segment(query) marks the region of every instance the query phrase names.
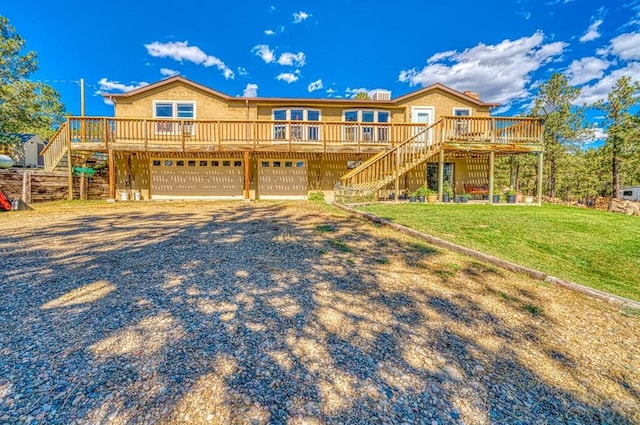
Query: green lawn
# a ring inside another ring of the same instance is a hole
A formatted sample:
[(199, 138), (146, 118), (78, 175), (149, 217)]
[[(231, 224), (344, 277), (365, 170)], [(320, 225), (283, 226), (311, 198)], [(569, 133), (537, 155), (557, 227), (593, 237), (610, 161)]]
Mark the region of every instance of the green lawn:
[(379, 204), (358, 208), (431, 235), (575, 282), (635, 300), (640, 301), (640, 218), (586, 209), (554, 205), (519, 207), (480, 205)]

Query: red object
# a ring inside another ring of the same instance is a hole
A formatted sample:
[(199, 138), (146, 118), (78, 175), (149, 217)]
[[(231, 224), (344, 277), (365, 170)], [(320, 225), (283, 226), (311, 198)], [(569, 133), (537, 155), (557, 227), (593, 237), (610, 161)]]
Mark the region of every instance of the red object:
[(11, 204), (10, 202), (2, 191), (0, 189), (0, 209), (10, 211), (11, 209)]

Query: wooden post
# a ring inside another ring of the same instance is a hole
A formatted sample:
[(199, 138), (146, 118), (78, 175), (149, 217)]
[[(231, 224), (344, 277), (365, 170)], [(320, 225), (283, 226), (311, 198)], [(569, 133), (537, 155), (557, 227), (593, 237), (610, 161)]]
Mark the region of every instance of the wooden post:
[(537, 198), (537, 202), (538, 206), (541, 206), (542, 195), (543, 175), (543, 151), (538, 152), (538, 177)]
[(444, 171), (444, 147), (441, 147), (439, 154), (439, 159), (438, 182), (438, 199), (441, 203), (443, 199), (443, 193)]
[(108, 154), (109, 156), (108, 164), (109, 174), (109, 199), (116, 199), (116, 176), (115, 151), (111, 149)]
[(489, 203), (493, 203), (494, 185), (494, 170), (495, 154), (494, 150), (489, 153), (489, 184), (488, 191)]
[(68, 165), (67, 163), (68, 179), (68, 200), (73, 200), (73, 163), (71, 145), (71, 139), (70, 136), (67, 140), (67, 159)]
[(79, 192), (79, 196), (81, 200), (87, 200), (88, 198), (87, 194), (88, 188), (88, 178), (85, 176), (81, 176), (80, 179)]
[(23, 173), (22, 195), (21, 199), (25, 204), (29, 204), (32, 202), (31, 197), (31, 173), (27, 172)]
[(400, 174), (399, 176), (400, 156), (400, 152), (398, 149), (396, 152), (395, 177), (394, 192), (394, 194), (395, 201), (399, 201), (399, 180)]
[(144, 151), (147, 152), (148, 150), (148, 123), (146, 119), (144, 119), (143, 122), (143, 131), (144, 147)]
[(244, 151), (244, 199), (249, 200), (250, 196), (249, 194), (250, 176), (250, 166), (249, 159), (250, 161), (249, 151)]

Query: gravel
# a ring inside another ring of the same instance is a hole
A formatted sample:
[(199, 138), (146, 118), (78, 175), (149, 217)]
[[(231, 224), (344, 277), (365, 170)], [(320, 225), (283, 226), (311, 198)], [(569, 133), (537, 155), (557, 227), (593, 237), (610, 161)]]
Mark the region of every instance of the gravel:
[(304, 202), (274, 203), (147, 202), (113, 203), (44, 203), (33, 210), (1, 214), (0, 257), (0, 422), (63, 424), (224, 423), (261, 424), (377, 423), (388, 424), (640, 424), (640, 315), (555, 286), (538, 282), (436, 248), (354, 218), (332, 208)]

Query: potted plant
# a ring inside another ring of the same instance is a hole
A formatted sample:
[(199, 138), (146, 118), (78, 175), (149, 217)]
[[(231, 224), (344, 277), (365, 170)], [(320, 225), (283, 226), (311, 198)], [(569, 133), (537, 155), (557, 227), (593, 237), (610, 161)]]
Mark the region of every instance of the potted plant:
[(510, 189), (506, 192), (507, 202), (507, 203), (514, 204), (516, 203), (516, 192), (514, 189)]
[(532, 195), (528, 195), (528, 194), (523, 196), (523, 202), (526, 204), (532, 204), (533, 202), (534, 197)]
[(502, 196), (503, 188), (499, 185), (496, 183), (494, 183), (492, 202), (493, 203), (495, 204), (500, 203)]
[(464, 192), (460, 194), (460, 199), (462, 203), (466, 203), (471, 199), (471, 195), (467, 193)]
[(416, 191), (412, 191), (408, 193), (409, 199), (409, 200), (411, 203), (415, 203), (417, 200), (417, 193)]
[(445, 202), (450, 202), (450, 201), (454, 194), (453, 189), (449, 181), (444, 181), (443, 186), (443, 197), (442, 201)]
[(416, 190), (416, 194), (420, 202), (425, 202), (425, 199), (429, 191), (425, 186), (421, 186)]

